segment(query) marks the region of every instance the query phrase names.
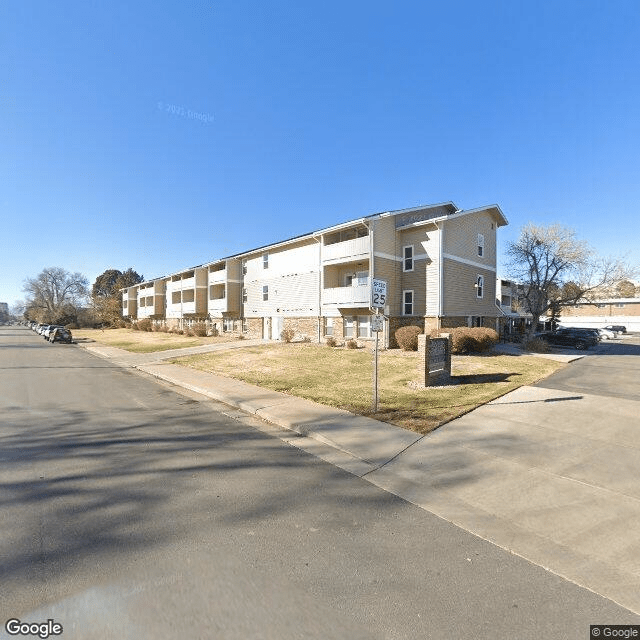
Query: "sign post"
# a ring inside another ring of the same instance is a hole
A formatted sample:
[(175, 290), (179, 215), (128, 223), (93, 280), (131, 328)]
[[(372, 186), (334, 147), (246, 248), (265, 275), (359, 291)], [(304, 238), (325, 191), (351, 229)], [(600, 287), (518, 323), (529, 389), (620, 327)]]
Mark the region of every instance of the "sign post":
[(386, 281), (377, 279), (373, 279), (371, 293), (371, 302), (370, 307), (376, 314), (371, 316), (371, 329), (375, 334), (375, 343), (373, 359), (373, 412), (376, 413), (378, 408), (378, 356), (379, 334), (384, 328), (384, 315), (380, 313), (380, 309), (384, 309), (386, 303), (387, 285)]

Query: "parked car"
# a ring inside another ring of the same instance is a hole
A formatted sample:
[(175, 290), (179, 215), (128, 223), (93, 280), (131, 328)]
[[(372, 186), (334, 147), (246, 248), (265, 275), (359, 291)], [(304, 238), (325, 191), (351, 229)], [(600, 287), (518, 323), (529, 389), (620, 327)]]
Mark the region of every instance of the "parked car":
[(627, 331), (626, 326), (620, 325), (609, 325), (603, 328), (612, 331), (616, 333), (627, 333)]
[(537, 337), (552, 345), (572, 347), (581, 350), (587, 349), (591, 346), (595, 346), (599, 343), (599, 338), (595, 336), (592, 330), (586, 329), (566, 328), (562, 328), (555, 331), (544, 332), (536, 334)]
[(45, 326), (44, 330), (43, 330), (41, 335), (43, 336), (45, 340), (49, 340), (50, 335), (53, 330), (57, 328), (64, 328), (60, 325), (52, 325), (54, 324)]
[(607, 339), (605, 340), (613, 339), (616, 337), (617, 333), (608, 329), (603, 328), (599, 329), (598, 330), (601, 337), (601, 339)]
[(52, 343), (58, 342), (62, 342), (70, 344), (72, 343), (72, 335), (71, 331), (61, 326), (53, 328), (50, 332), (48, 340)]

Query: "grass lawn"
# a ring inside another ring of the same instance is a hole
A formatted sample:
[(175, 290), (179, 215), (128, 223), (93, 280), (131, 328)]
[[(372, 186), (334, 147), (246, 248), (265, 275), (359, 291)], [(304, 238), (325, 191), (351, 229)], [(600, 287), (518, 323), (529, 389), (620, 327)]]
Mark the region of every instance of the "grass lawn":
[(542, 379), (565, 365), (539, 357), (502, 355), (454, 356), (452, 364), (452, 385), (440, 387), (419, 388), (418, 354), (395, 349), (379, 352), (379, 412), (372, 413), (372, 355), (369, 351), (340, 349), (306, 343), (283, 344), (279, 343), (235, 350), (173, 359), (174, 363), (242, 380), (246, 382), (364, 415), (421, 433), (427, 433), (440, 425), (516, 388)]
[(226, 342), (236, 339), (228, 336), (208, 337), (190, 337), (182, 335), (157, 332), (134, 331), (130, 329), (80, 329), (72, 331), (74, 340), (85, 342), (95, 342), (137, 353), (145, 353), (197, 346), (205, 344), (214, 344), (218, 342)]

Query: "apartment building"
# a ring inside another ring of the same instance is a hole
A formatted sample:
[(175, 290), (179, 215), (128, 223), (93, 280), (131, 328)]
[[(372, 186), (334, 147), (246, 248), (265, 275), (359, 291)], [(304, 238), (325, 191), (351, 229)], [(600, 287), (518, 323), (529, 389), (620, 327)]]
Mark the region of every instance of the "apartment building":
[(568, 326), (600, 328), (609, 325), (624, 325), (628, 331), (640, 331), (640, 298), (604, 298), (597, 300), (585, 300), (573, 305), (563, 308), (559, 321), (562, 326)]
[(525, 293), (523, 285), (499, 276), (496, 283), (496, 305), (500, 310), (503, 316), (499, 320), (499, 327), (498, 331), (501, 336), (508, 339), (520, 336), (531, 326), (532, 319), (532, 315), (528, 310), (528, 305), (524, 297)]
[(354, 338), (366, 340), (372, 337), (370, 321), (372, 279), (385, 281), (387, 286), (385, 317), (384, 344), (393, 345), (394, 331), (401, 325), (416, 324), (429, 330), (458, 326), (486, 326), (497, 329), (502, 312), (496, 304), (496, 230), (508, 222), (497, 205), (462, 211), (449, 202), (371, 215), (208, 263), (123, 290), (123, 315), (133, 319), (145, 317), (174, 326), (201, 320), (219, 331), (278, 340), (283, 329), (292, 329), (298, 337), (320, 342), (330, 335), (339, 340)]

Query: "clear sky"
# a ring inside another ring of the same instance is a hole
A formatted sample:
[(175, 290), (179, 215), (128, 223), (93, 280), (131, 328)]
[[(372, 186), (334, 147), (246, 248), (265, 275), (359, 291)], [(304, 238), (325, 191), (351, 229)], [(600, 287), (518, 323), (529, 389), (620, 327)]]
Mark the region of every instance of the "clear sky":
[(11, 304), (22, 296), (22, 282), (50, 265), (84, 273), (92, 283), (105, 269), (132, 267), (148, 279), (368, 214), (450, 200), (463, 209), (498, 203), (511, 223), (498, 234), (502, 248), (529, 221), (570, 225), (602, 254), (628, 254), (632, 262), (640, 263), (640, 2), (636, 0), (478, 0), (394, 2), (258, 0), (121, 1), (71, 0), (63, 2), (8, 0), (0, 4), (0, 300)]

